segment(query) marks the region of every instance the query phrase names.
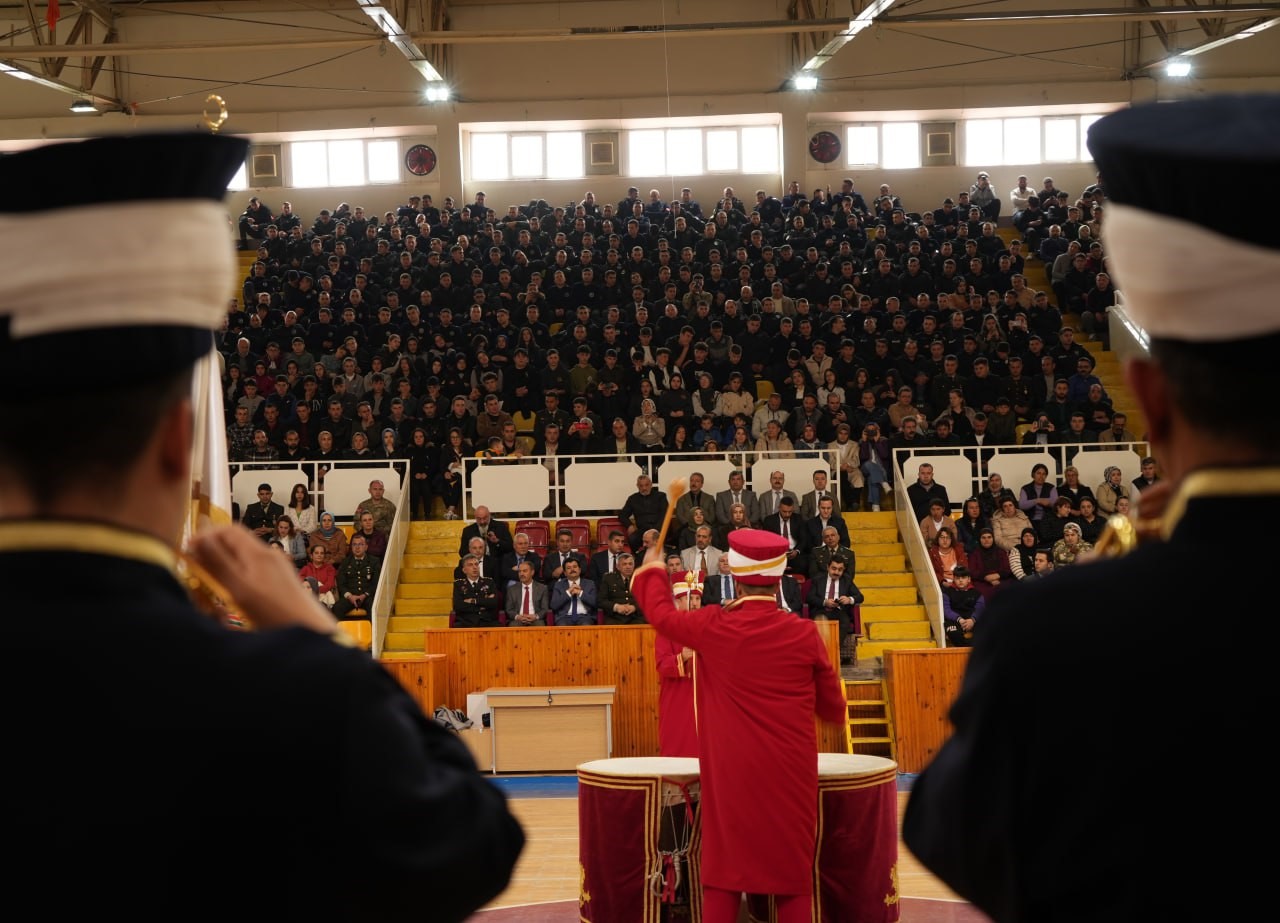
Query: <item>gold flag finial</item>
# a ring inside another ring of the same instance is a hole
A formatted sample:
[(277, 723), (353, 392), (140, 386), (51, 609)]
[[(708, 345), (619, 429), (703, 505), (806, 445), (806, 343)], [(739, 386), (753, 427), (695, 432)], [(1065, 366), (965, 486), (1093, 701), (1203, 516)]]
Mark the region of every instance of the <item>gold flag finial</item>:
[[(212, 133), (216, 134), (222, 125), (226, 122), (228, 115), (226, 104), (222, 97), (216, 94), (211, 94), (205, 99), (206, 107), (203, 111), (203, 120), (205, 125)], [(216, 116), (211, 116), (208, 108), (209, 104), (215, 104), (217, 111)]]

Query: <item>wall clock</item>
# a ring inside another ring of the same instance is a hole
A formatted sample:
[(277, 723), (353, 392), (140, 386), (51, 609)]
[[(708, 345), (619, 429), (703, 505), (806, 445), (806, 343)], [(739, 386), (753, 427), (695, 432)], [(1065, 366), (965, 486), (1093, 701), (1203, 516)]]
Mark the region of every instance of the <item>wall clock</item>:
[(834, 132), (824, 130), (814, 134), (809, 141), (809, 151), (812, 158), (819, 163), (828, 164), (836, 160), (841, 153), (842, 145), (838, 136)]
[(404, 162), (408, 172), (415, 176), (426, 176), (434, 170), (437, 164), (437, 156), (432, 148), (424, 144), (415, 144), (406, 151)]

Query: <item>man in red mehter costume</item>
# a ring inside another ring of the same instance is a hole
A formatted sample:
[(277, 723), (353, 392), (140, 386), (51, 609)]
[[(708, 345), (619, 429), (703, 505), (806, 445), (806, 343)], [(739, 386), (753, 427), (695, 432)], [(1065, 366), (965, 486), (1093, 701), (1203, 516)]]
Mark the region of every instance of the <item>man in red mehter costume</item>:
[(680, 612), (673, 601), (669, 577), (654, 551), (633, 577), (633, 590), (647, 618), (661, 634), (698, 652), (697, 698), (702, 820), (703, 923), (733, 923), (738, 919), (742, 893), (775, 894), (779, 923), (810, 923), (817, 819), (817, 745), (812, 713), (833, 724), (845, 721), (846, 707), (841, 686), (813, 623), (777, 609), (774, 600), (775, 587), (786, 566), (787, 539), (760, 530), (740, 529), (729, 534), (730, 569), (739, 590), (728, 604)]
[[(659, 716), (659, 741), (660, 755), (666, 757), (699, 757), (694, 700), (695, 650), (658, 633), (655, 643), (657, 669), (660, 677)], [(669, 576), (675, 607), (682, 611), (699, 608), (703, 587), (694, 571)]]

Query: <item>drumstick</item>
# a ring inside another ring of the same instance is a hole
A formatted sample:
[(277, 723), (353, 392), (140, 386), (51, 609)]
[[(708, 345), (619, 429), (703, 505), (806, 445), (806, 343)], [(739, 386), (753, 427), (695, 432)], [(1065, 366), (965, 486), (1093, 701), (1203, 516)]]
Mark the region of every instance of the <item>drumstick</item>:
[(670, 482), (668, 488), (668, 504), (655, 546), (661, 554), (665, 546), (665, 542), (674, 513), (676, 503), (685, 492), (687, 487), (687, 482), (684, 478), (678, 477)]

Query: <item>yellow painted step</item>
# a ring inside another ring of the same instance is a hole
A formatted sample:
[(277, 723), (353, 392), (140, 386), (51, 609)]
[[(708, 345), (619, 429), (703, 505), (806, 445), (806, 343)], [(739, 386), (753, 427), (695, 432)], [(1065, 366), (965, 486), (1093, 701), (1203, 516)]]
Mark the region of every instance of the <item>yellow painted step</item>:
[(398, 585), (396, 592), (396, 600), (419, 599), (451, 599), (453, 590), (452, 581), (448, 583), (435, 582), (425, 583), (408, 582)]
[(416, 598), (412, 599), (397, 599), (395, 603), (396, 615), (447, 615), (451, 608), (451, 598), (431, 599)]
[(415, 659), (423, 655), (422, 650), (391, 650), (384, 648), (381, 653), (380, 659), (384, 661), (399, 661)]
[(456, 543), (460, 538), (461, 534), (467, 523), (460, 520), (418, 520), (411, 523), (410, 533), (412, 538), (420, 538), (452, 536)]
[(913, 605), (918, 601), (918, 593), (916, 587), (911, 586), (903, 587), (861, 587), (865, 599), (862, 609), (865, 614), (868, 606)]
[(443, 536), (444, 537), (410, 538), (405, 547), (406, 554), (450, 554), (456, 559), (458, 555), (458, 546), (459, 538), (455, 537)]
[(851, 531), (851, 540), (860, 547), (864, 543), (876, 544), (897, 542), (899, 537), (898, 530), (894, 528), (858, 528), (856, 532)]
[(902, 572), (874, 573), (858, 573), (855, 578), (855, 582), (864, 593), (870, 587), (916, 587), (914, 575), (908, 571)]
[(420, 654), (424, 652), (425, 646), (425, 640), (422, 632), (387, 632), (383, 646), (383, 651), (412, 651)]
[(868, 640), (858, 642), (858, 656), (860, 660), (866, 658), (883, 656), (884, 650), (930, 649), (937, 648), (937, 644), (931, 640)]
[(871, 621), (864, 626), (864, 633), (872, 640), (930, 640), (932, 636), (930, 624), (925, 621), (895, 622), (879, 622)]
[(894, 512), (847, 512), (842, 515), (850, 530), (875, 529), (892, 529), (896, 531), (896, 520)]
[(448, 568), (451, 572), (458, 562), (458, 557), (456, 551), (447, 553), (438, 552), (404, 555), (402, 562), (402, 574), (404, 569), (419, 568)]
[(883, 555), (862, 557), (857, 561), (859, 574), (868, 573), (901, 572), (907, 569), (905, 555)]
[(855, 538), (851, 533), (852, 547), (856, 554), (859, 564), (865, 557), (876, 557), (894, 555), (900, 556), (905, 555), (905, 545), (899, 542), (885, 543), (865, 543), (860, 540), (860, 536)]
[(926, 613), (922, 604), (902, 604), (868, 605), (864, 604), (860, 609), (861, 618), (864, 623), (875, 621), (909, 621), (926, 619)]
[(411, 567), (405, 566), (400, 572), (400, 584), (413, 583), (444, 583), (452, 586), (453, 580), (453, 567)]
[(388, 632), (419, 632), (431, 629), (448, 628), (448, 618), (447, 614), (443, 616), (436, 615), (432, 616), (425, 615), (417, 616), (399, 615), (391, 617), (388, 622)]

